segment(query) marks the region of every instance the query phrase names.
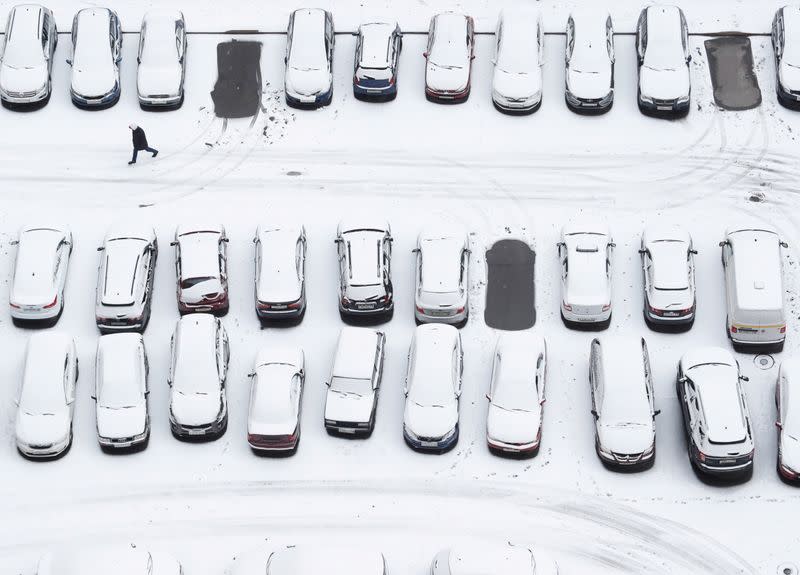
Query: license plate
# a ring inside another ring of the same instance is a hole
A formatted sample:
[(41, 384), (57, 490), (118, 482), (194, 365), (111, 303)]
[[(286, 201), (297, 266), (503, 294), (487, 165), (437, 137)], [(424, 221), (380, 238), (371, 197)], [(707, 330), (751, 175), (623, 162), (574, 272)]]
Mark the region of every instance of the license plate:
[(352, 428), (338, 428), (339, 432), (345, 434), (355, 434), (356, 430)]
[(423, 447), (431, 448), (435, 448), (439, 446), (437, 442), (427, 441), (421, 441), (420, 444)]
[(664, 111), (668, 111), (672, 110), (672, 106), (656, 106), (657, 110)]
[(358, 304), (357, 305), (357, 309), (367, 310), (368, 309), (374, 309), (375, 305), (376, 304), (368, 303), (360, 303)]
[(675, 317), (679, 316), (679, 313), (677, 312), (671, 311), (667, 311), (663, 313), (664, 317)]
[(115, 443), (115, 447), (120, 448), (126, 448), (131, 447), (132, 443), (130, 442), (122, 442), (118, 443)]
[(445, 317), (450, 315), (450, 312), (446, 310), (431, 310), (429, 315), (436, 317)]
[(720, 464), (725, 465), (730, 465), (735, 463), (735, 460), (733, 459), (724, 459), (720, 461)]
[(273, 310), (283, 310), (287, 309), (288, 306), (286, 305), (272, 305), (271, 308)]
[(595, 107), (599, 104), (595, 103), (584, 103), (584, 106), (587, 107)]
[(372, 88), (374, 89), (367, 89), (367, 92), (370, 93), (380, 93), (383, 91), (380, 89), (376, 89)]
[(188, 432), (189, 435), (203, 435), (205, 434), (205, 430), (203, 429), (189, 429)]

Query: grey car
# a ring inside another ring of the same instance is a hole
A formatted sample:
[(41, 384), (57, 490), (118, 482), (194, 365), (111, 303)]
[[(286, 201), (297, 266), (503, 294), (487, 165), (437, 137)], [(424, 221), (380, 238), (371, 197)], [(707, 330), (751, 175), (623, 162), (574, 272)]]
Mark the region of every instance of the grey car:
[(58, 33), (54, 16), (48, 8), (35, 4), (21, 4), (12, 8), (8, 17), (0, 60), (0, 98), (5, 106), (40, 104), (49, 100), (51, 92), (51, 81), (52, 63), (58, 40)]

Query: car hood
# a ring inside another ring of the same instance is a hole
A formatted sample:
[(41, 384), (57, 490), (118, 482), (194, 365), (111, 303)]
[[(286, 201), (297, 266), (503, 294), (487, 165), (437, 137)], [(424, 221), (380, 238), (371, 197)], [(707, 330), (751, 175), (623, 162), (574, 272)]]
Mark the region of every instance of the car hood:
[(800, 438), (796, 438), (785, 433), (784, 432), (781, 442), (781, 461), (783, 465), (800, 474)]
[(0, 85), (4, 90), (12, 92), (27, 92), (38, 91), (46, 85), (48, 77), (48, 73), (47, 66), (43, 64), (29, 68), (16, 68), (3, 64), (0, 68)]
[(331, 77), (328, 71), (324, 69), (314, 70), (301, 70), (293, 68), (287, 68), (285, 78), (286, 89), (293, 93), (308, 96), (314, 96), (328, 92), (330, 87)]
[(643, 65), (640, 69), (640, 77), (639, 81), (641, 93), (645, 96), (663, 100), (671, 100), (687, 96), (690, 89), (690, 79), (688, 67), (681, 64), (678, 68), (670, 70), (656, 70)]
[(426, 85), (431, 89), (438, 91), (461, 91), (465, 89), (469, 81), (470, 73), (470, 66), (468, 65), (461, 68), (445, 68), (437, 65), (429, 61), (426, 67)]
[(539, 413), (507, 410), (490, 404), (487, 419), (487, 433), (490, 438), (506, 443), (513, 443), (520, 444), (534, 442), (539, 432), (540, 418)]
[(137, 85), (139, 95), (144, 96), (155, 96), (164, 95), (168, 96), (179, 95), (182, 76), (182, 66), (177, 62), (171, 64), (159, 66), (140, 64), (138, 68)]
[(450, 432), (456, 425), (458, 421), (458, 405), (456, 401), (442, 407), (423, 406), (407, 399), (404, 414), (404, 423), (406, 428), (414, 434), (420, 437), (440, 438)]
[(113, 91), (116, 85), (117, 75), (114, 66), (110, 65), (102, 69), (87, 69), (73, 66), (71, 87), (74, 92), (81, 96), (90, 97), (97, 97), (105, 95)]
[(348, 394), (336, 391), (332, 389), (328, 391), (325, 408), (325, 418), (336, 421), (353, 422), (368, 422), (371, 418), (375, 397), (374, 392), (364, 395)]
[(71, 423), (68, 411), (64, 408), (63, 412), (47, 415), (32, 415), (22, 410), (18, 410), (15, 426), (16, 437), (19, 442), (29, 445), (48, 445), (60, 442), (68, 436)]
[(224, 291), (220, 281), (217, 279), (211, 279), (194, 285), (188, 288), (181, 289), (181, 300), (187, 303), (200, 303), (207, 300), (215, 298)]
[(216, 420), (221, 408), (221, 400), (220, 395), (216, 393), (202, 394), (198, 393), (186, 394), (177, 391), (173, 391), (171, 401), (171, 410), (174, 418), (179, 424), (196, 426), (208, 424), (212, 423)]
[(585, 72), (570, 68), (567, 72), (566, 77), (566, 82), (569, 92), (578, 97), (584, 99), (600, 99), (608, 95), (611, 90), (612, 78), (612, 70), (610, 65), (597, 70), (597, 73)]
[(617, 453), (624, 454), (638, 454), (643, 452), (653, 444), (654, 438), (654, 431), (653, 426), (640, 424), (622, 424), (606, 425), (602, 424), (597, 426), (597, 431), (600, 444), (604, 449)]
[(789, 65), (784, 61), (780, 63), (779, 74), (780, 81), (784, 88), (788, 90), (800, 90), (800, 68), (794, 67)]
[(123, 408), (115, 409), (99, 406), (97, 408), (97, 432), (100, 437), (109, 438), (122, 438), (135, 436), (141, 434), (145, 431), (147, 413), (145, 404), (141, 404), (135, 406)]
[(534, 71), (524, 74), (507, 72), (495, 66), (493, 78), (493, 90), (504, 97), (512, 99), (528, 99), (540, 93), (542, 88), (542, 79), (541, 68), (537, 67)]

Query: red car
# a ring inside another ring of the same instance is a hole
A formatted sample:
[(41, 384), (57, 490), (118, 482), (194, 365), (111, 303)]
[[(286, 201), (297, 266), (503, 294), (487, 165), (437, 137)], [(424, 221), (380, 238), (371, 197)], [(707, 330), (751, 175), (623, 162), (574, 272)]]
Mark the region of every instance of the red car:
[(177, 294), (179, 313), (184, 314), (194, 312), (203, 312), (224, 315), (229, 309), (226, 248), (228, 240), (223, 226), (215, 224), (203, 226), (179, 226), (172, 244), (176, 249)]
[(474, 59), (474, 22), (471, 16), (449, 12), (433, 16), (429, 28), (427, 49), (424, 55), (426, 59), (426, 96), (428, 100), (441, 103), (459, 103), (467, 100), (470, 93), (472, 60)]

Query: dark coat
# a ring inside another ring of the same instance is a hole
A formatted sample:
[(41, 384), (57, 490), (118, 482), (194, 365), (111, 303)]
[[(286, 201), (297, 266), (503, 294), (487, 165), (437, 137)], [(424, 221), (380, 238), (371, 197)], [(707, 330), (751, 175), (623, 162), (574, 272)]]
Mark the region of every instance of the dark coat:
[(148, 144), (146, 136), (144, 131), (141, 127), (137, 127), (132, 133), (133, 146), (135, 150), (143, 150), (148, 148)]

